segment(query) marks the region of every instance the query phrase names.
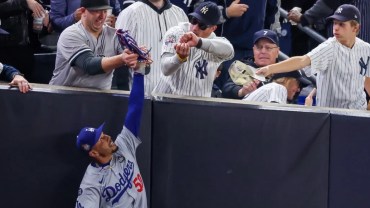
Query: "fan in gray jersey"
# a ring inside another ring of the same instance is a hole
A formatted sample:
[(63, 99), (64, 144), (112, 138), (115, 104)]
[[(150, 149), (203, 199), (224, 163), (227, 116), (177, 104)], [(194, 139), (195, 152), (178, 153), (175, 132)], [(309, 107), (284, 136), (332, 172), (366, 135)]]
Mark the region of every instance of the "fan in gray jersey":
[(334, 14), (326, 19), (333, 20), (333, 31), (334, 37), (329, 39), (321, 44), (304, 56), (293, 57), (282, 62), (261, 68), (256, 72), (266, 76), (277, 73), (292, 71), (305, 67), (307, 76), (317, 73), (317, 91), (316, 102), (318, 106), (365, 110), (367, 106), (366, 97), (364, 90), (364, 84), (365, 78), (370, 76), (370, 44), (363, 41), (357, 37), (360, 30), (360, 23), (361, 15), (358, 9), (354, 5), (345, 4), (338, 7)]
[(55, 67), (52, 78), (48, 84), (57, 85), (103, 89), (110, 89), (113, 75), (113, 69), (126, 65), (133, 68), (137, 67), (137, 61), (138, 55), (133, 53), (127, 49), (123, 50), (115, 36), (115, 29), (105, 25), (104, 23), (107, 16), (107, 9), (111, 9), (108, 0), (81, 0), (82, 16), (80, 21), (64, 30), (60, 36), (57, 45), (57, 50)]
[(93, 160), (88, 167), (83, 178), (78, 191), (78, 196), (75, 207), (78, 208), (104, 208), (117, 207), (124, 208), (128, 207), (137, 208), (147, 208), (147, 198), (144, 184), (137, 162), (135, 153), (138, 146), (141, 142), (138, 136), (144, 99), (144, 75), (135, 72), (133, 78), (133, 86), (130, 94), (128, 109), (124, 123), (123, 129), (114, 142), (112, 141), (111, 137), (103, 132), (104, 122), (100, 127), (96, 128), (88, 127), (82, 128), (77, 138), (77, 148), (89, 156)]
[(169, 0), (144, 0), (142, 1), (137, 1), (122, 11), (117, 18), (116, 27), (118, 29), (128, 30), (132, 37), (137, 41), (138, 45), (144, 45), (151, 48), (151, 52), (153, 63), (151, 66), (151, 73), (145, 76), (145, 92), (149, 96), (159, 81), (161, 73), (160, 61), (161, 49), (163, 41), (163, 37), (167, 30), (172, 27), (178, 25), (179, 22), (188, 22), (187, 16), (183, 10), (170, 2)]
[(222, 37), (218, 37), (213, 33), (216, 29), (220, 19), (220, 12), (216, 4), (209, 2), (202, 2), (195, 9), (193, 13), (189, 14), (191, 20), (190, 23), (181, 23), (177, 26), (171, 28), (166, 32), (162, 48), (161, 63), (161, 68), (163, 73), (158, 84), (153, 91), (153, 93), (162, 93), (191, 96), (195, 96), (210, 97), (216, 70), (223, 61), (230, 60), (234, 55), (234, 51), (230, 42), (226, 39)]

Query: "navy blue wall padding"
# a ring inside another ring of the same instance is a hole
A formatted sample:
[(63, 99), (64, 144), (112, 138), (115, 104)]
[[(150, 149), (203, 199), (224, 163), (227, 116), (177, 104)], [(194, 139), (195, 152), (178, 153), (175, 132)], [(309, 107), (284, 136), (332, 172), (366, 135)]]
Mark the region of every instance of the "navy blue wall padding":
[(329, 208), (346, 208), (350, 207), (357, 208), (370, 208), (370, 125), (370, 121), (368, 113), (363, 113), (363, 116), (331, 115), (331, 138), (330, 161), (330, 173), (329, 188), (330, 192), (329, 197)]
[(327, 208), (329, 145), (329, 127), (330, 121), (328, 113), (309, 113), (275, 110), (264, 110), (253, 108), (249, 105), (232, 104), (224, 106), (210, 102), (193, 102), (177, 100), (170, 100), (161, 102), (154, 102), (153, 122), (153, 154), (152, 185), (152, 207), (170, 208), (207, 207), (238, 207), (285, 208), (289, 207), (312, 208)]
[[(0, 151), (3, 155), (0, 159), (2, 166), (0, 173), (1, 189), (0, 188), (1, 207), (15, 208), (20, 207), (48, 207), (59, 208), (74, 207), (79, 186), (89, 161), (86, 155), (77, 150), (75, 143), (77, 134), (82, 127), (89, 126), (97, 127), (105, 121), (105, 132), (115, 138), (122, 128), (124, 117), (127, 110), (128, 95), (85, 92), (79, 92), (73, 93), (66, 91), (41, 92), (37, 89), (27, 94), (23, 94), (16, 90), (5, 90), (3, 87), (0, 91), (0, 124), (1, 130)], [(139, 135), (143, 142), (137, 151), (139, 165), (144, 179), (148, 196), (150, 192), (150, 179), (151, 123), (151, 101), (145, 99), (142, 124), (142, 130)]]

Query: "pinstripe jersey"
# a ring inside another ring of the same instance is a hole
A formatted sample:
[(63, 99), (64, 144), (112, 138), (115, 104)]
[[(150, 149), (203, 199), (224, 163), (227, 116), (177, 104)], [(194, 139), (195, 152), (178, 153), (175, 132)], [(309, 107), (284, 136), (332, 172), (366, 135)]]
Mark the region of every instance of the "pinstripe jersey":
[(159, 10), (153, 6), (149, 2), (143, 1), (144, 2), (139, 1), (132, 4), (121, 12), (117, 19), (116, 28), (119, 29), (129, 30), (130, 35), (136, 40), (139, 46), (144, 45), (151, 49), (150, 53), (153, 61), (151, 65), (151, 70), (149, 74), (145, 76), (145, 94), (150, 95), (152, 91), (159, 81), (161, 73), (160, 64), (160, 57), (163, 37), (166, 31), (170, 28), (177, 25), (180, 22), (188, 22), (188, 17), (182, 9), (172, 4), (166, 0), (163, 8)]
[(280, 84), (273, 82), (272, 82), (262, 86), (244, 97), (243, 100), (249, 101), (264, 102), (273, 102), (277, 103), (286, 104), (287, 102), (287, 91), (286, 87)]
[(82, 69), (72, 65), (72, 64), (79, 55), (87, 51), (91, 51), (97, 57), (110, 57), (121, 53), (122, 49), (118, 42), (118, 40), (115, 36), (115, 29), (107, 26), (103, 26), (103, 29), (98, 39), (93, 36), (86, 30), (81, 21), (65, 29), (60, 36), (57, 45), (56, 62), (52, 78), (48, 84), (55, 85), (82, 87), (104, 89), (110, 89), (113, 75), (113, 69), (111, 72), (94, 75), (89, 75)]
[(141, 141), (137, 138), (125, 127), (118, 136), (115, 142), (119, 149), (116, 153), (114, 153), (109, 165), (98, 167), (92, 162), (88, 167), (83, 178), (78, 192), (78, 196), (75, 208), (97, 208), (120, 207), (124, 208), (128, 207), (139, 208), (147, 208), (147, 201), (145, 188), (136, 159), (135, 153), (137, 148)]
[(355, 43), (352, 48), (348, 48), (337, 41), (335, 37), (333, 37), (324, 42), (307, 54), (311, 60), (311, 66), (304, 68), (308, 75), (317, 73), (317, 92), (316, 101), (318, 106), (327, 107), (331, 107), (351, 109), (366, 109), (366, 95), (364, 91), (364, 84), (365, 76), (369, 78), (370, 56), (370, 44), (367, 43), (356, 37)]
[(174, 73), (168, 76), (161, 75), (161, 78), (153, 93), (160, 93), (193, 96), (210, 97), (215, 76), (216, 70), (223, 61), (230, 60), (234, 55), (234, 51), (232, 45), (226, 38), (218, 37), (213, 33), (207, 38), (202, 38), (203, 43), (201, 48), (192, 47), (186, 62), (182, 63), (177, 59), (174, 46), (183, 34), (190, 31), (190, 23), (181, 23), (177, 26), (170, 28), (166, 33), (162, 49), (162, 56), (161, 61), (163, 66), (166, 61), (176, 64), (178, 68)]
[(364, 41), (370, 43), (370, 1), (368, 0), (354, 0), (354, 5), (359, 9), (361, 16), (361, 28), (358, 37)]

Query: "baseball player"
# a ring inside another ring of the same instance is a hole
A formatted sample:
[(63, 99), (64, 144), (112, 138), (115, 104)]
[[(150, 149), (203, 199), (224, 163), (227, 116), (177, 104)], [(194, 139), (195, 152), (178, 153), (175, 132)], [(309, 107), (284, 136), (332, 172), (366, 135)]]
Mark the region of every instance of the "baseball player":
[(56, 85), (83, 87), (101, 89), (111, 89), (112, 78), (114, 69), (126, 65), (133, 68), (136, 68), (138, 55), (126, 49), (123, 51), (115, 35), (116, 30), (104, 24), (107, 14), (107, 9), (110, 9), (108, 0), (81, 0), (82, 13), (82, 17), (80, 21), (64, 30), (60, 36), (57, 45), (56, 61), (52, 79), (50, 80), (49, 84)]
[(22, 93), (25, 93), (32, 89), (31, 88), (30, 84), (28, 82), (18, 70), (12, 66), (3, 64), (0, 61), (0, 77), (6, 79), (4, 80), (10, 81), (9, 85), (12, 87), (13, 86), (17, 86)]
[(128, 30), (133, 38), (137, 41), (138, 45), (145, 45), (151, 48), (151, 52), (153, 63), (151, 66), (150, 74), (145, 76), (145, 92), (149, 96), (159, 81), (161, 73), (160, 59), (163, 37), (166, 31), (170, 28), (177, 25), (180, 22), (188, 22), (187, 16), (183, 10), (170, 2), (169, 0), (144, 0), (142, 1), (137, 1), (122, 11), (117, 18), (116, 27), (118, 29)]
[(195, 8), (194, 12), (189, 14), (191, 19), (189, 23), (181, 23), (177, 26), (171, 28), (166, 32), (162, 48), (161, 63), (163, 75), (161, 77), (160, 81), (152, 93), (164, 93), (191, 96), (195, 96), (210, 97), (213, 83), (217, 68), (223, 61), (231, 59), (234, 55), (234, 51), (230, 42), (226, 39), (222, 37), (218, 37), (213, 33), (216, 29), (221, 15), (217, 5), (211, 2), (202, 2)]
[(360, 29), (360, 12), (354, 5), (345, 4), (338, 7), (334, 14), (327, 19), (333, 20), (333, 32), (334, 36), (321, 44), (304, 56), (293, 57), (289, 59), (279, 63), (260, 68), (257, 73), (267, 76), (272, 74), (291, 71), (308, 66), (311, 67), (305, 69), (308, 75), (317, 73), (317, 93), (316, 100), (317, 106), (365, 110), (367, 106), (366, 97), (364, 90), (364, 83), (365, 77), (369, 77), (370, 57), (370, 44), (363, 41), (356, 37)]
[(103, 132), (104, 124), (97, 128), (88, 127), (82, 128), (77, 138), (77, 147), (92, 158), (93, 161), (88, 166), (79, 188), (76, 204), (75, 208), (94, 208), (119, 207), (124, 208), (128, 207), (139, 208), (147, 208), (147, 201), (145, 188), (136, 159), (136, 149), (141, 142), (138, 136), (144, 99), (144, 75), (135, 72), (133, 78), (133, 86), (130, 94), (128, 110), (124, 123), (123, 129), (114, 142), (112, 141), (111, 137)]
[(269, 83), (262, 86), (244, 97), (243, 100), (250, 101), (263, 102), (267, 102), (285, 104), (289, 101), (292, 101), (297, 93), (300, 92), (300, 83), (306, 86), (311, 84), (311, 82), (302, 76), (301, 72), (295, 71), (290, 72), (275, 74), (272, 78), (272, 82)]

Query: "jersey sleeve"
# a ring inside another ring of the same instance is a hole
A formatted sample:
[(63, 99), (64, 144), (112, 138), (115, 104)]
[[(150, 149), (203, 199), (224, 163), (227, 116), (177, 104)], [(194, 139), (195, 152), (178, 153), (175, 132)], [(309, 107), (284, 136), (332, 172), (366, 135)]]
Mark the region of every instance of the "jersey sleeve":
[(287, 102), (287, 91), (285, 87), (279, 84), (278, 84), (271, 88), (271, 90), (270, 95), (268, 99), (268, 102), (271, 103), (275, 103), (286, 104)]
[(179, 42), (179, 38), (186, 32), (179, 26), (175, 26), (175, 27), (170, 28), (165, 34), (162, 46), (162, 51), (161, 55), (165, 54), (166, 53), (175, 54), (176, 52), (174, 48), (175, 44)]
[(306, 73), (307, 71), (307, 75), (312, 75), (318, 72), (319, 71), (325, 71), (332, 62), (334, 54), (334, 41), (337, 41), (332, 38), (331, 38), (326, 41), (322, 43), (307, 54), (311, 61), (310, 70), (308, 71), (305, 70)]
[(133, 157), (137, 157), (135, 155), (137, 147), (141, 144), (141, 140), (130, 132), (126, 127), (123, 127), (122, 131), (121, 132), (118, 136), (115, 142), (118, 147), (120, 148), (117, 150), (123, 153), (124, 152), (129, 152)]
[(70, 27), (65, 30), (62, 33), (58, 41), (58, 45), (57, 46), (59, 50), (58, 50), (67, 61), (72, 65), (75, 59), (81, 54), (87, 51), (92, 51), (88, 45), (86, 44), (85, 39), (78, 30), (77, 27)]

